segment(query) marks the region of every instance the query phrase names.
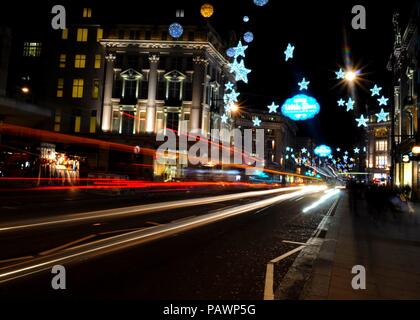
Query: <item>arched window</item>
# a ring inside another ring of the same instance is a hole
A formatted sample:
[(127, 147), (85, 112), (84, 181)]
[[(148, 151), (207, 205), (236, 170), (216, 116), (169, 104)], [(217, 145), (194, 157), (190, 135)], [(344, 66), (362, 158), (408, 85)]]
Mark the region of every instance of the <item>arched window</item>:
[(120, 76), (122, 80), (122, 89), (121, 96), (123, 101), (127, 104), (137, 104), (137, 100), (140, 95), (140, 86), (143, 75), (135, 70), (133, 69), (128, 69), (122, 72), (121, 72)]

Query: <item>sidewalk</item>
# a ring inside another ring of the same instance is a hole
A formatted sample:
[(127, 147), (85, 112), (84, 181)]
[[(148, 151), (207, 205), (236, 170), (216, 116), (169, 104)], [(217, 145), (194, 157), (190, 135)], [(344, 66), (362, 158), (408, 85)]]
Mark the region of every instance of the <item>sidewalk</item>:
[[(330, 217), (330, 221), (328, 231), (323, 241), (318, 255), (314, 262), (310, 278), (303, 289), (299, 299), (420, 299), (420, 225), (412, 220), (405, 219), (400, 222), (396, 222), (390, 217), (385, 221), (375, 221), (367, 213), (366, 202), (362, 200), (358, 202), (358, 217), (350, 212), (347, 192), (344, 192), (334, 216)], [(354, 290), (350, 284), (355, 275), (351, 274), (351, 268), (356, 265), (363, 265), (366, 269), (366, 290)], [(417, 210), (416, 215), (420, 215)]]

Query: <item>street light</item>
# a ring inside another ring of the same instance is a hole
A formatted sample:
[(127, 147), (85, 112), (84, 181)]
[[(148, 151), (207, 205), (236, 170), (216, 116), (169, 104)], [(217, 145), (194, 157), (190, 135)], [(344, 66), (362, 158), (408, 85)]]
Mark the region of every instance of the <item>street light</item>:
[(357, 73), (353, 71), (347, 71), (345, 74), (345, 78), (348, 82), (352, 82), (355, 81), (356, 77), (357, 77)]
[(414, 146), (412, 149), (412, 153), (415, 154), (420, 154), (420, 146), (418, 145)]
[(230, 111), (233, 113), (237, 113), (235, 112), (239, 111), (239, 107), (238, 104), (234, 103), (230, 105)]
[(23, 86), (21, 89), (21, 92), (25, 94), (28, 94), (30, 90), (29, 89), (27, 86)]

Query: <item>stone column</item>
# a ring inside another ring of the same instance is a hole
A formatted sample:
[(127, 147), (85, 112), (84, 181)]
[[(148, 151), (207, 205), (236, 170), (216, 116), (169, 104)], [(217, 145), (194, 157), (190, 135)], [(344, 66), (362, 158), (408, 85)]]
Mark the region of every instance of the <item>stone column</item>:
[(193, 84), (192, 102), (191, 113), (191, 130), (200, 129), (203, 95), (204, 93), (204, 85), (206, 73), (206, 67), (207, 61), (203, 57), (197, 56), (193, 58), (194, 65)]
[(150, 66), (149, 70), (148, 89), (148, 97), (146, 117), (146, 132), (151, 133), (155, 132), (156, 112), (156, 98), (157, 94), (158, 72), (158, 64), (160, 59), (158, 54), (152, 54), (149, 56)]
[(102, 118), (102, 131), (107, 132), (111, 131), (112, 111), (112, 96), (114, 76), (114, 64), (116, 57), (114, 54), (110, 53), (105, 56), (106, 62), (105, 80), (104, 89), (104, 100)]

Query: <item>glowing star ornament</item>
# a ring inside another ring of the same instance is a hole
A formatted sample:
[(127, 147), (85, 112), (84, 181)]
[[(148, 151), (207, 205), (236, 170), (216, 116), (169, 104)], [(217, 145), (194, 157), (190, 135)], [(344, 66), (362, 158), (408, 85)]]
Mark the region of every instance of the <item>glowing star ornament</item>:
[(182, 25), (178, 23), (172, 23), (169, 27), (169, 33), (171, 36), (172, 37), (176, 39), (180, 38), (182, 36), (184, 31)]
[(310, 81), (306, 81), (306, 80), (304, 77), (300, 83), (298, 83), (298, 84), (300, 88), (299, 89), (300, 91), (307, 90), (308, 90), (308, 86), (310, 83)]
[(346, 102), (344, 101), (346, 100), (341, 99), (337, 101), (338, 106), (340, 107), (344, 107)]
[(221, 117), (221, 122), (227, 124), (228, 118), (229, 117), (225, 114), (224, 113)]
[(380, 94), (381, 89), (382, 91), (382, 87), (379, 87), (375, 84), (373, 88), (369, 90), (372, 92), (372, 97), (377, 96), (375, 95), (379, 96)]
[(379, 123), (380, 122), (386, 122), (389, 115), (389, 112), (385, 112), (383, 108), (382, 108), (379, 113), (376, 114), (377, 118), (377, 122)]
[(284, 50), (285, 58), (286, 63), (288, 60), (293, 58), (293, 54), (294, 54), (295, 47), (293, 46), (289, 43), (285, 51)]
[(270, 0), (253, 0), (255, 5), (256, 5), (261, 7), (266, 5), (269, 1)]
[(355, 155), (356, 154), (359, 154), (360, 153), (360, 149), (356, 147), (354, 150)]
[(361, 116), (358, 120), (357, 118), (356, 120), (358, 123), (358, 127), (367, 127), (367, 125), (368, 119), (366, 118), (362, 115)]
[(261, 125), (261, 121), (257, 116), (253, 121), (253, 125), (256, 127), (260, 127)]
[(230, 104), (238, 102), (238, 98), (240, 94), (233, 89), (232, 89), (230, 93), (225, 94), (224, 98), (225, 102), (225, 103)]
[(355, 101), (351, 99), (353, 98), (349, 98), (346, 104), (347, 110), (348, 111), (352, 110), (354, 109)]
[(302, 148), (301, 151), (302, 153), (306, 153), (307, 151), (307, 149), (306, 148)]
[(387, 106), (389, 98), (385, 98), (383, 95), (380, 99), (377, 99), (379, 103), (379, 106)]
[(245, 59), (246, 55), (245, 52), (248, 48), (248, 46), (243, 46), (241, 41), (239, 41), (237, 47), (232, 48), (236, 51), (235, 52), (234, 57), (235, 59), (239, 57), (244, 57)]
[(339, 148), (337, 148), (336, 151), (339, 152), (342, 150)]
[(231, 107), (232, 109), (231, 105), (226, 105), (225, 104), (224, 109), (226, 113), (231, 111)]
[(238, 61), (236, 59), (231, 65), (231, 72), (235, 74), (235, 80), (238, 81), (242, 81), (246, 83), (248, 83), (248, 75), (251, 71), (251, 70), (246, 68), (244, 64), (244, 61), (242, 60), (238, 64)]
[(281, 106), (277, 105), (273, 102), (272, 103), (272, 104), (266, 107), (269, 109), (269, 113), (276, 113), (278, 108)]
[(345, 78), (345, 73), (341, 67), (339, 70), (340, 71), (335, 72), (336, 76), (338, 80), (341, 80)]
[(234, 90), (234, 84), (231, 82), (229, 82), (225, 84), (225, 89), (226, 91), (230, 91)]

